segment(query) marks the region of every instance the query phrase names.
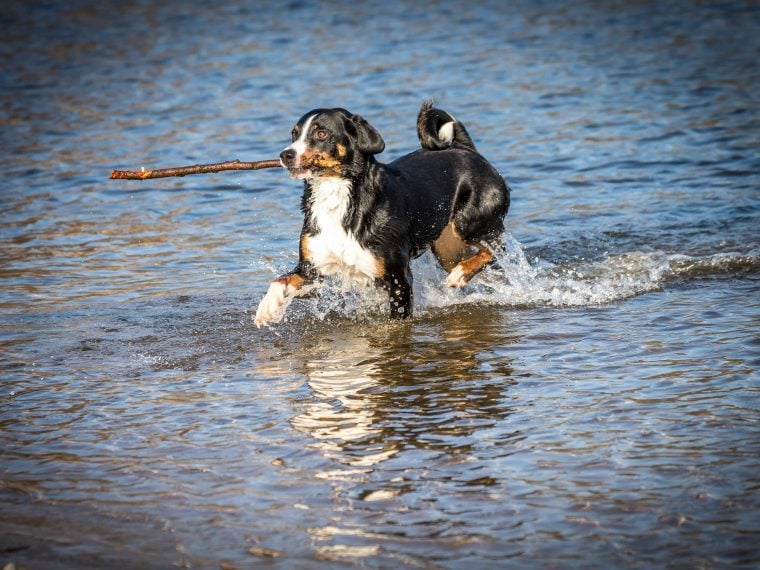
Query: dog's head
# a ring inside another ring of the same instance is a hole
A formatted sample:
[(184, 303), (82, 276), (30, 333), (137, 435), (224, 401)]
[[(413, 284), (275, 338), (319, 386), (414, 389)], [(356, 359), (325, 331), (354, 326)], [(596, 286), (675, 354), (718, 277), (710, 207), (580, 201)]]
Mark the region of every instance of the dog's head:
[(302, 179), (325, 178), (347, 178), (359, 172), (369, 157), (383, 151), (385, 144), (380, 134), (368, 122), (358, 115), (354, 115), (342, 108), (317, 109), (305, 114), (292, 129), (292, 143), (281, 152), (280, 157), (282, 165), (296, 178)]

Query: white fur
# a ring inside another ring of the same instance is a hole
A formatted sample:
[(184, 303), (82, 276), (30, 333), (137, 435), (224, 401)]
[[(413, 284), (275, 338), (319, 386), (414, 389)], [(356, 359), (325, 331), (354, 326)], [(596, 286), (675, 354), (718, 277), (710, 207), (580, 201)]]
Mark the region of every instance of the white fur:
[(376, 257), (361, 246), (350, 231), (344, 230), (342, 222), (348, 208), (351, 187), (350, 181), (343, 179), (317, 179), (313, 181), (312, 192), (311, 217), (318, 230), (317, 234), (307, 241), (310, 260), (321, 274), (328, 276), (336, 275), (346, 277), (351, 283), (370, 285), (377, 276)]
[(288, 286), (278, 280), (271, 283), (267, 293), (258, 306), (254, 321), (257, 327), (279, 322), (283, 318), (285, 311), (296, 295), (296, 290), (292, 286)]
[[(308, 136), (311, 125), (316, 115), (310, 115), (307, 119), (297, 140), (283, 150), (295, 150), (296, 154), (296, 160), (295, 165), (296, 167), (300, 166), (300, 160), (307, 148), (306, 140)], [(285, 166), (280, 160), (283, 167)]]
[(464, 271), (460, 265), (456, 265), (448, 275), (446, 279), (446, 285), (455, 288), (462, 287), (467, 284), (467, 280), (465, 278)]
[(438, 138), (443, 142), (449, 144), (453, 141), (454, 137), (454, 121), (449, 121), (440, 127), (438, 131)]

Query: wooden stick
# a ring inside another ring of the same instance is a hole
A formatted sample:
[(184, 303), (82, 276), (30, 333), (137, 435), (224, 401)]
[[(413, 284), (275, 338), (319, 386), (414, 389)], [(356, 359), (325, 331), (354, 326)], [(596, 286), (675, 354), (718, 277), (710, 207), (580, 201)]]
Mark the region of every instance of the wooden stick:
[(151, 170), (132, 171), (112, 170), (110, 175), (110, 179), (125, 179), (138, 180), (168, 177), (181, 177), (186, 175), (212, 173), (229, 170), (255, 170), (269, 168), (281, 167), (280, 161), (276, 159), (251, 162), (243, 162), (236, 160), (219, 163)]

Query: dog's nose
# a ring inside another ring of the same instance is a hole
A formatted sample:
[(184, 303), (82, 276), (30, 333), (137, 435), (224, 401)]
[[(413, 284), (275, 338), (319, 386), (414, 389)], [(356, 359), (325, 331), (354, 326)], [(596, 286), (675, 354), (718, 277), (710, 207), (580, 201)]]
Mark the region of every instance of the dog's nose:
[(293, 165), (296, 158), (297, 154), (295, 150), (291, 148), (287, 148), (280, 153), (280, 158), (284, 166), (288, 167)]

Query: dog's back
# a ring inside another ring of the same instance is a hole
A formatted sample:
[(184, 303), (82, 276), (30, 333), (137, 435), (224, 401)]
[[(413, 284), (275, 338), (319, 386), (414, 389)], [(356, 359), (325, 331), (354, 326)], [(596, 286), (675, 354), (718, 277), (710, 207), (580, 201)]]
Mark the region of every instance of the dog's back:
[[(446, 111), (434, 107), (432, 101), (424, 101), (420, 109), (417, 120), (417, 132), (422, 148), (401, 157), (386, 165), (381, 165), (385, 175), (387, 193), (395, 193), (403, 204), (402, 211), (410, 223), (409, 230), (414, 257), (436, 241), (446, 226), (451, 224), (460, 246), (460, 252), (466, 250), (466, 244), (476, 244), (484, 240), (498, 240), (504, 230), (503, 221), (509, 206), (509, 188), (498, 172), (477, 150), (464, 125)], [(444, 262), (444, 266), (455, 265)]]
[(459, 122), (449, 113), (443, 110), (435, 108), (433, 100), (427, 100), (422, 103), (417, 120), (417, 132), (422, 148), (428, 150), (465, 149), (476, 151), (475, 146), (463, 124)]

